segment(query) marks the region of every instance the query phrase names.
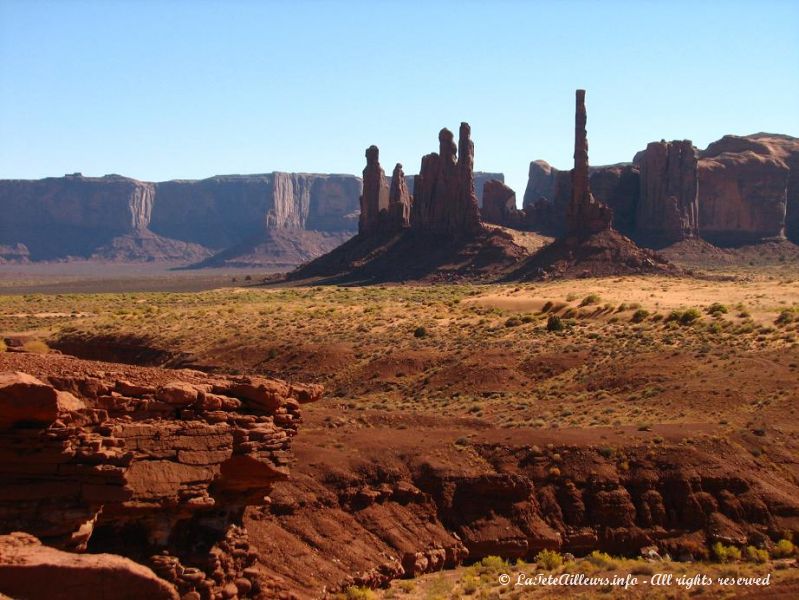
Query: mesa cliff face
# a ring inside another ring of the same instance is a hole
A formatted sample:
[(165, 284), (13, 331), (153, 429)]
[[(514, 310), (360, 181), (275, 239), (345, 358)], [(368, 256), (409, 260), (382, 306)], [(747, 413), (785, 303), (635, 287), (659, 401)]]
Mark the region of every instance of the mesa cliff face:
[(799, 140), (791, 141), (756, 135), (747, 137), (727, 136), (711, 144), (700, 155), (698, 174), (700, 191), (699, 224), (702, 237), (714, 243), (725, 245), (753, 242), (766, 238), (779, 238), (785, 236), (788, 195), (788, 185), (791, 178), (791, 169), (786, 161), (792, 154), (799, 155)]
[(151, 219), (155, 195), (154, 184), (114, 175), (97, 178), (87, 178), (76, 175), (40, 180), (0, 180), (0, 245), (25, 244), (32, 260), (49, 259), (70, 255), (88, 255), (96, 248), (111, 241), (116, 236), (135, 233), (146, 229)]
[(32, 260), (48, 260), (75, 257), (114, 260), (200, 260), (212, 253), (238, 244), (271, 231), (308, 231), (353, 235), (357, 226), (358, 199), (361, 189), (361, 180), (353, 176), (275, 172), (270, 174), (218, 176), (199, 181), (179, 180), (156, 183), (143, 182), (119, 176), (88, 178), (77, 175), (39, 180), (0, 180), (0, 247), (24, 246), (24, 251), (4, 252), (7, 261), (26, 254)]
[[(686, 239), (698, 237), (719, 245), (733, 246), (786, 237), (795, 241), (799, 240), (799, 139), (775, 134), (756, 134), (748, 136), (726, 136), (700, 152), (687, 140), (653, 142), (635, 156), (633, 163), (595, 167), (588, 170), (593, 194), (613, 210), (615, 228), (643, 244), (659, 247)], [(528, 226), (533, 230), (556, 234), (563, 232), (572, 183), (568, 171), (561, 171), (540, 160), (531, 163), (524, 200)]]
[(640, 195), (635, 217), (635, 226), (636, 236), (640, 239), (649, 240), (657, 245), (666, 245), (698, 235), (699, 222), (697, 162), (698, 157), (696, 149), (690, 140), (669, 142), (651, 142), (640, 158)]

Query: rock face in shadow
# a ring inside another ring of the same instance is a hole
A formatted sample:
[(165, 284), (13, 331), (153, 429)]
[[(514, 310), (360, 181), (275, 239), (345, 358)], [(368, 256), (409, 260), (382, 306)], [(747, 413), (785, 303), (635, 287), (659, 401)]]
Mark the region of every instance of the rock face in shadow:
[(24, 244), (28, 248), (31, 260), (45, 260), (68, 256), (88, 256), (97, 248), (110, 242), (113, 238), (146, 230), (150, 223), (155, 197), (155, 185), (116, 175), (94, 178), (76, 175), (38, 180), (0, 180), (0, 245)]
[(471, 129), (467, 123), (462, 123), (459, 132), (459, 141), (456, 147), (452, 132), (445, 128), (439, 132), (439, 153), (428, 154), (422, 159), (420, 171), (414, 181), (414, 196), (411, 221), (411, 228), (420, 231), (453, 235), (470, 235), (480, 231), (481, 225), (473, 175), (474, 147), (470, 137)]
[(412, 202), (412, 198), (408, 189), (406, 179), (402, 169), (402, 164), (397, 163), (392, 174), (389, 196), (389, 220), (394, 228), (402, 229), (410, 227), (410, 218)]
[(499, 180), (489, 180), (483, 186), (483, 203), (480, 212), (483, 222), (519, 229), (524, 229), (526, 216), (524, 212), (517, 209), (516, 204), (516, 193), (512, 189)]
[(576, 90), (575, 132), (574, 165), (572, 172), (572, 182), (571, 199), (566, 212), (566, 231), (568, 235), (586, 236), (610, 229), (612, 217), (612, 212), (603, 202), (596, 199), (591, 192), (589, 180), (588, 157), (588, 146), (586, 129), (587, 117), (585, 105), (585, 90)]
[[(320, 386), (305, 386), (257, 377), (209, 377), (199, 373), (136, 368), (114, 367), (116, 374), (109, 373), (106, 365), (67, 359), (68, 367), (44, 380), (25, 373), (11, 372), (0, 374), (0, 404), (4, 417), (0, 423), (0, 473), (3, 482), (0, 497), (0, 534), (24, 531), (61, 550), (119, 553), (151, 567), (156, 574), (176, 587), (181, 596), (197, 590), (208, 597), (233, 585), (234, 596), (246, 597), (260, 585), (253, 569), (257, 560), (240, 525), (246, 505), (261, 504), (277, 482), (287, 479), (291, 440), (298, 428), (301, 404), (318, 400), (322, 391)], [(53, 359), (42, 358), (41, 370), (51, 370)], [(0, 564), (14, 559), (3, 555)]]
[(389, 185), (385, 178), (385, 174), (379, 163), (379, 149), (372, 144), (365, 152), (367, 164), (363, 172), (363, 190), (360, 201), (359, 235), (370, 235), (379, 230), (381, 222), (381, 216), (384, 220), (388, 211), (389, 199)]
[(635, 238), (652, 245), (663, 246), (697, 236), (699, 229), (698, 184), (697, 171), (698, 152), (690, 140), (667, 142), (663, 141), (650, 143), (640, 157), (640, 194), (635, 219)]
[[(485, 183), (491, 180), (496, 180), (504, 183), (505, 178), (503, 173), (495, 172), (490, 172), (474, 171), (474, 182), (475, 190), (477, 195), (478, 207), (482, 208), (483, 202), (483, 192)], [(412, 197), (414, 193), (414, 185), (415, 175), (405, 175), (405, 182)]]
[(352, 175), (329, 175), (281, 173), (272, 174), (219, 176), (199, 181), (170, 181), (156, 184), (156, 201), (150, 228), (162, 236), (201, 244), (214, 249), (223, 249), (263, 232), (265, 228), (294, 230), (345, 231), (356, 232), (361, 181)]
[(452, 132), (444, 127), (439, 134), (439, 152), (423, 156), (419, 175), (414, 177), (411, 196), (401, 164), (395, 167), (389, 192), (388, 209), (379, 211), (373, 219), (383, 187), (379, 182), (384, 177), (377, 161), (378, 151), (374, 145), (367, 150), (367, 167), (364, 173), (366, 181), (379, 183), (364, 186), (363, 205), (370, 215), (363, 220), (359, 234), (331, 252), (299, 268), (288, 275), (289, 281), (320, 277), (330, 282), (379, 282), (416, 280), (450, 282), (468, 280), (493, 280), (530, 253), (529, 246), (518, 243), (511, 233), (482, 225), (474, 174), (474, 146), (469, 125), (461, 122), (457, 147)]
[[(39, 180), (0, 180), (0, 248), (10, 248), (1, 254), (4, 261), (86, 259), (123, 262), (138, 261), (165, 261), (196, 262), (220, 251), (264, 235), (266, 231), (310, 231), (351, 236), (356, 232), (361, 181), (355, 176), (275, 172), (270, 174), (218, 176), (199, 181), (181, 180), (151, 183), (113, 175), (93, 179), (79, 174)], [(302, 256), (303, 237), (299, 236), (295, 244)]]

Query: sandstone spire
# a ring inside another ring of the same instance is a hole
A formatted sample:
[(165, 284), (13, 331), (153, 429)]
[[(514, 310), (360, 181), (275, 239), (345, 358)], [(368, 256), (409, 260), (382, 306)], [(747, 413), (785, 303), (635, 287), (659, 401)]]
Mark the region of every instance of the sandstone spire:
[(392, 174), (389, 198), (389, 219), (392, 229), (400, 229), (410, 227), (411, 198), (407, 186), (404, 173), (402, 168), (402, 164), (397, 163)]
[(366, 149), (367, 164), (363, 172), (363, 190), (360, 200), (361, 212), (359, 222), (359, 234), (370, 234), (379, 228), (381, 211), (387, 211), (389, 202), (389, 189), (384, 172), (379, 163), (379, 148), (373, 145)]
[(566, 216), (567, 231), (568, 235), (590, 235), (610, 228), (612, 212), (608, 206), (594, 198), (590, 190), (588, 164), (588, 146), (586, 128), (587, 118), (585, 104), (585, 90), (576, 90), (574, 169), (572, 171), (572, 193)]
[(459, 141), (456, 147), (453, 133), (444, 127), (439, 133), (439, 153), (429, 154), (423, 157), (419, 174), (414, 180), (414, 197), (411, 224), (411, 228), (453, 235), (472, 234), (480, 230), (481, 226), (473, 172), (474, 148), (470, 135), (470, 126), (466, 123), (462, 123), (459, 132)]

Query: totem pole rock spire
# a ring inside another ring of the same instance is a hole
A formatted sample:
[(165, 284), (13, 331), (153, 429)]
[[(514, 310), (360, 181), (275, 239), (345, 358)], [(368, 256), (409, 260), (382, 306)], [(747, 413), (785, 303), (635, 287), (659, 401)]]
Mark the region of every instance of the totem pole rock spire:
[(379, 162), (379, 148), (373, 144), (364, 152), (368, 163), (363, 171), (363, 190), (360, 200), (361, 213), (359, 220), (359, 234), (370, 234), (379, 228), (381, 211), (387, 211), (389, 204), (389, 186)]
[(402, 229), (410, 227), (411, 198), (401, 163), (397, 163), (392, 174), (389, 198), (389, 220), (393, 229)]
[(585, 90), (576, 90), (574, 165), (572, 172), (572, 194), (566, 217), (568, 235), (589, 235), (610, 229), (612, 217), (612, 211), (607, 205), (593, 197), (590, 190), (588, 156), (588, 145), (586, 129), (587, 117), (585, 105)]

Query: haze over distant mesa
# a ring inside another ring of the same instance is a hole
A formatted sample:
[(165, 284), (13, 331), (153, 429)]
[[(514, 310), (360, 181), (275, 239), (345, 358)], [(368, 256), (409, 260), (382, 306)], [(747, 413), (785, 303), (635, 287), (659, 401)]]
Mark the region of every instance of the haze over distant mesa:
[[(45, 261), (163, 262), (190, 267), (249, 267), (284, 271), (334, 250), (358, 232), (361, 238), (405, 230), (432, 233), (452, 240), (487, 232), (481, 223), (544, 236), (600, 232), (609, 226), (646, 248), (664, 249), (689, 240), (730, 247), (784, 240), (799, 241), (799, 139), (787, 135), (759, 133), (746, 136), (726, 136), (700, 151), (689, 140), (655, 141), (635, 154), (631, 163), (589, 167), (584, 92), (578, 90), (574, 169), (561, 172), (542, 160), (531, 161), (521, 209), (516, 206), (516, 193), (505, 184), (502, 173), (473, 173), (474, 149), (469, 124), (461, 124), (457, 146), (449, 129), (440, 130), (439, 151), (422, 157), (418, 175), (408, 176), (399, 163), (389, 179), (380, 165), (377, 145), (367, 148), (364, 175), (285, 173), (216, 176), (202, 181), (179, 180), (151, 183), (114, 175), (96, 178), (73, 174), (58, 178), (0, 181), (0, 261), (10, 263)], [(507, 234), (498, 263), (509, 263), (526, 253), (518, 246), (541, 245), (541, 240), (520, 243)], [(315, 265), (307, 273), (332, 275), (331, 270), (347, 270), (345, 263), (335, 267)], [(406, 271), (401, 277), (427, 276), (433, 266)]]

